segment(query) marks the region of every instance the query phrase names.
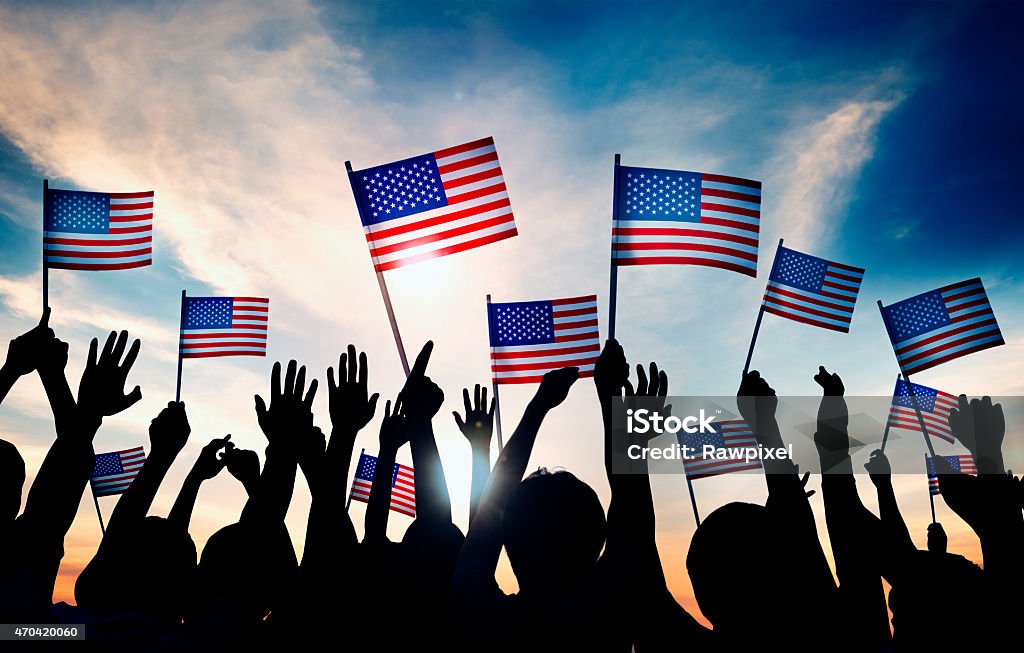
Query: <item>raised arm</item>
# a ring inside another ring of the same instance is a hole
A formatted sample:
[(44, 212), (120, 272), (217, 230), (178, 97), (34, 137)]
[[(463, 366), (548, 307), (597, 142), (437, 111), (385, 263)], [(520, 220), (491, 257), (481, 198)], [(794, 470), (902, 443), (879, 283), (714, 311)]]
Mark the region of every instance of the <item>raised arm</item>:
[(401, 398), (395, 400), (393, 412), (391, 401), (387, 401), (379, 435), (379, 450), (369, 499), (364, 517), (364, 541), (369, 544), (374, 544), (387, 541), (386, 531), (388, 522), (396, 456), (399, 448), (409, 441), (409, 430), (405, 416), (402, 412)]
[(414, 472), (416, 477), (416, 520), (421, 524), (428, 523), (433, 530), (450, 525), (452, 521), (451, 503), (445, 476), (432, 427), (432, 420), (443, 403), (445, 393), (426, 374), (426, 369), (433, 346), (433, 342), (428, 342), (419, 354), (401, 393), (403, 409), (407, 419)]
[(226, 453), (232, 446), (229, 433), (225, 438), (214, 439), (203, 448), (192, 468), (186, 477), (168, 516), (168, 520), (183, 531), (187, 532), (201, 485), (204, 481), (212, 479), (224, 469), (229, 459), (225, 456), (218, 456), (222, 452)]
[(468, 388), (462, 390), (465, 410), (465, 419), (457, 411), (453, 411), (453, 416), (459, 429), (470, 444), (472, 470), (470, 504), (470, 524), (475, 516), (485, 487), (490, 474), (490, 448), (493, 430), (496, 402), (493, 397), (488, 408), (487, 399), (487, 388), (476, 383), (472, 403)]
[(876, 489), (880, 516), (882, 545), (879, 557), (881, 574), (892, 584), (896, 581), (893, 576), (897, 575), (904, 562), (916, 549), (907, 526), (899, 508), (892, 483), (890, 462), (881, 450), (874, 450), (865, 466), (871, 480)]
[(46, 308), (38, 324), (30, 330), (11, 341), (4, 364), (0, 368), (0, 402), (1, 404), (18, 379), (37, 369), (40, 361), (40, 354), (49, 341), (54, 338), (54, 333), (49, 327), (50, 308)]

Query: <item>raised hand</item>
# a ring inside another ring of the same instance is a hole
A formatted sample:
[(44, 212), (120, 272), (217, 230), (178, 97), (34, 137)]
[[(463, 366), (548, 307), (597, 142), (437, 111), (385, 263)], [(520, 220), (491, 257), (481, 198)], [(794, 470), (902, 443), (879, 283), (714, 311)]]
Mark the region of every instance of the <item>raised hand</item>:
[(312, 403), (317, 389), (317, 380), (312, 378), (307, 392), (305, 386), (306, 366), (298, 368), (295, 359), (288, 362), (283, 387), (281, 379), (281, 362), (275, 362), (272, 371), (270, 408), (260, 395), (255, 395), (255, 404), (259, 425), (271, 445), (286, 450), (298, 452), (299, 438), (313, 431)]
[(812, 378), (822, 387), (824, 396), (843, 396), (845, 392), (845, 388), (842, 380), (837, 373), (829, 373), (824, 366), (819, 366), (819, 372)]
[(334, 429), (342, 429), (353, 432), (358, 432), (373, 418), (379, 394), (368, 395), (367, 379), (368, 371), (366, 354), (360, 352), (357, 359), (355, 346), (349, 344), (346, 352), (339, 357), (337, 382), (335, 381), (334, 368), (328, 368), (329, 398), (330, 415)]
[(882, 484), (887, 484), (891, 482), (891, 466), (885, 454), (879, 448), (871, 453), (869, 459), (864, 465), (865, 469), (869, 474), (869, 478), (876, 487)]
[(465, 413), (464, 419), (457, 411), (453, 411), (453, 415), (460, 430), (472, 446), (489, 449), (493, 430), (494, 413), (496, 404), (493, 397), (488, 408), (487, 397), (487, 388), (476, 383), (474, 391), (473, 399), (471, 403), (468, 387), (463, 390)]
[(224, 463), (229, 473), (239, 481), (249, 492), (259, 480), (260, 472), (260, 462), (258, 454), (254, 451), (231, 446), (225, 450), (221, 459)]
[[(965, 395), (960, 395), (958, 408), (951, 410), (949, 420), (954, 436), (966, 446), (975, 457), (979, 465), (979, 471), (986, 473), (1002, 473), (1002, 444), (1005, 433), (1005, 418), (1000, 404), (993, 404), (989, 396), (969, 401)], [(982, 458), (987, 458), (994, 464), (989, 469), (982, 469)]]
[(756, 422), (760, 419), (774, 419), (777, 408), (778, 401), (775, 390), (760, 375), (755, 369), (744, 376), (737, 394), (739, 411), (746, 422), (756, 429)]
[(947, 550), (947, 536), (941, 524), (936, 522), (929, 525), (927, 529), (927, 543), (928, 551), (934, 554), (941, 555), (945, 554)]
[(149, 430), (152, 448), (151, 456), (164, 456), (173, 459), (184, 448), (191, 431), (183, 402), (175, 402), (171, 401), (152, 421)]
[(137, 386), (129, 393), (125, 394), (124, 389), (127, 377), (139, 353), (140, 341), (135, 340), (125, 354), (128, 338), (127, 330), (119, 333), (113, 332), (109, 334), (101, 352), (97, 356), (98, 340), (94, 338), (91, 342), (88, 361), (79, 386), (78, 399), (78, 407), (87, 414), (99, 418), (119, 414), (142, 399), (141, 387)]
[(548, 372), (544, 375), (533, 401), (541, 408), (549, 410), (561, 404), (567, 397), (569, 390), (579, 377), (579, 369), (575, 367), (567, 367)]
[(400, 395), (394, 402), (394, 411), (392, 412), (392, 402), (388, 400), (385, 406), (385, 413), (382, 421), (379, 439), (381, 450), (396, 451), (410, 440), (410, 430), (407, 418), (403, 411), (403, 400)]
[(227, 454), (234, 446), (230, 441), (231, 435), (229, 434), (223, 438), (214, 439), (204, 446), (192, 470), (200, 480), (209, 480), (218, 475), (228, 464)]
[(7, 356), (2, 368), (4, 373), (9, 374), (15, 378), (25, 375), (37, 369), (43, 354), (44, 347), (54, 338), (54, 332), (49, 327), (50, 309), (46, 308), (38, 324), (30, 330), (14, 339), (10, 343)]
[(443, 392), (425, 373), (433, 347), (433, 341), (428, 341), (424, 346), (419, 354), (400, 394), (403, 407), (402, 411), (407, 418), (415, 422), (429, 421), (438, 411), (443, 403), (444, 397)]
[(606, 344), (595, 365), (594, 381), (597, 388), (600, 400), (604, 402), (615, 396), (621, 396), (628, 382), (629, 366), (623, 349), (617, 340), (609, 339)]

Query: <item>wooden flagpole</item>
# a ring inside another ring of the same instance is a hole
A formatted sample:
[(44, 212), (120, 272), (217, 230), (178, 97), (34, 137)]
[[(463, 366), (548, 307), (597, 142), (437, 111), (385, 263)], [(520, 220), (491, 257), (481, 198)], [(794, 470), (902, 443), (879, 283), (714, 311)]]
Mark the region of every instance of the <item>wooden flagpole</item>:
[[(745, 377), (749, 370), (754, 349), (764, 313), (764, 296), (762, 296), (762, 300), (751, 339), (743, 370), (743, 376)], [(780, 251), (784, 241), (785, 240), (780, 238), (775, 257), (772, 264), (768, 283), (770, 283), (775, 273)]]
[(184, 288), (181, 293), (181, 300), (179, 326), (178, 339), (178, 351), (177, 370), (176, 389), (175, 402), (181, 402), (182, 361), (182, 334), (185, 318), (186, 291)]
[(42, 300), (44, 313), (48, 305), (48, 266), (46, 260), (46, 249), (45, 242), (47, 209), (49, 192), (48, 179), (44, 179), (43, 181), (42, 242)]
[[(936, 455), (915, 393), (913, 385), (909, 376), (903, 368), (898, 356), (896, 356), (898, 365), (904, 380), (908, 386), (909, 394), (923, 434), (928, 451), (933, 457)], [(893, 336), (891, 327), (886, 316), (882, 302), (878, 299), (877, 304), (879, 309), (887, 332), (890, 338), (890, 342), (893, 343)]]
[(619, 172), (621, 155), (617, 152), (614, 156), (613, 206), (612, 216), (613, 216), (612, 226), (610, 260), (609, 319), (609, 339), (615, 339), (616, 306), (617, 300), (617, 275), (618, 267), (615, 260), (615, 246), (618, 238), (615, 233), (618, 211), (620, 189), (619, 180)]
[[(400, 357), (404, 372), (407, 377), (410, 373), (410, 367), (401, 337), (383, 272), (378, 269), (377, 263), (378, 259), (375, 247), (371, 240), (369, 244), (371, 252), (371, 258), (373, 263), (379, 287), (385, 306), (394, 338)], [(350, 161), (346, 161), (345, 166), (348, 176), (359, 215), (363, 224), (367, 224), (366, 216), (360, 197), (352, 166)]]
[[(883, 438), (880, 449), (884, 453), (888, 438), (890, 430), (891, 417), (892, 411), (892, 399), (890, 399), (889, 406), (889, 413), (886, 418), (886, 422), (884, 431)], [(898, 382), (902, 377), (902, 375), (898, 375)]]
[(92, 490), (93, 497), (96, 510), (99, 521), (101, 528), (101, 536), (105, 536), (105, 527), (97, 496), (96, 497), (95, 492), (96, 491)]
[[(501, 414), (499, 394), (499, 384), (493, 370), (494, 352), (491, 336), (493, 332), (492, 328), (491, 305), (491, 295), (487, 293), (486, 298), (488, 322), (488, 338), (491, 354), (491, 365), (492, 389), (495, 405), (495, 422), (497, 437), (498, 451), (499, 457), (503, 449), (503, 440), (500, 414)], [(487, 408), (485, 404), (484, 411)]]
[[(348, 512), (352, 501), (352, 488), (350, 484), (350, 490), (346, 501), (345, 508), (346, 512)], [(360, 454), (360, 461), (365, 452), (365, 448), (362, 448)], [(358, 470), (359, 461), (357, 461), (357, 474)]]

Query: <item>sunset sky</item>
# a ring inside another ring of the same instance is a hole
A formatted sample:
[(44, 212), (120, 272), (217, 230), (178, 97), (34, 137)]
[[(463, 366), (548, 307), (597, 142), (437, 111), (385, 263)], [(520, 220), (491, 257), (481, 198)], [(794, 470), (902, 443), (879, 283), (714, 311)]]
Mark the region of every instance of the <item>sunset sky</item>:
[[(461, 387), (489, 380), (485, 295), (506, 301), (598, 294), (605, 334), (613, 153), (632, 165), (713, 172), (760, 180), (764, 183), (759, 277), (691, 267), (627, 268), (620, 273), (617, 333), (632, 361), (656, 360), (670, 373), (673, 394), (728, 395), (735, 391), (776, 242), (868, 270), (848, 336), (766, 316), (753, 363), (783, 395), (818, 394), (812, 377), (821, 362), (843, 375), (849, 394), (886, 395), (892, 388), (897, 367), (876, 307), (974, 276), (982, 277), (1008, 344), (925, 371), (915, 381), (949, 391), (1007, 396), (1023, 394), (1024, 312), (1019, 264), (1024, 231), (1013, 192), (1023, 178), (1021, 5), (1013, 3), (522, 2), (280, 2), (0, 3), (0, 338), (8, 340), (32, 326), (40, 312), (41, 179), (56, 187), (102, 191), (155, 190), (154, 265), (140, 270), (100, 273), (53, 271), (50, 276), (51, 326), (72, 345), (68, 374), (76, 387), (91, 338), (124, 327), (144, 342), (129, 383), (142, 385), (143, 401), (104, 424), (94, 443), (98, 452), (148, 444), (147, 424), (174, 394), (179, 292), (270, 297), (269, 358), (186, 360), (182, 391), (194, 433), (156, 499), (153, 514), (166, 514), (198, 451), (210, 438), (229, 433), (238, 445), (263, 451), (251, 396), (268, 391), (271, 362), (295, 357), (321, 375), (316, 422), (328, 431), (325, 372), (349, 341), (369, 352), (372, 389), (392, 398), (401, 386), (402, 373), (344, 170), (345, 160), (364, 168), (491, 135), (495, 138), (520, 236), (495, 245), (386, 273), (409, 356), (428, 338), (436, 342), (429, 373), (447, 393), (435, 427), (459, 526), (467, 523), (470, 451), (449, 413), (461, 407)], [(530, 465), (573, 470), (608, 500), (603, 474), (599, 410), (591, 382), (583, 379), (544, 426)], [(672, 591), (687, 609), (698, 615), (683, 564), (694, 522), (682, 477), (656, 476), (654, 483), (661, 554)], [(33, 476), (54, 435), (40, 382), (28, 376), (0, 407), (0, 436), (17, 444)], [(191, 531), (200, 548), (213, 531), (238, 519), (242, 490), (226, 472), (203, 487)], [(95, 551), (100, 532), (88, 489), (70, 534), (55, 599), (73, 601), (73, 578)], [(704, 514), (731, 500), (764, 501), (764, 478), (745, 475), (699, 481), (695, 489)], [(920, 547), (930, 518), (924, 475), (896, 476), (903, 512)], [(955, 551), (980, 561), (977, 538), (939, 500), (936, 507)], [(534, 388), (502, 388), (502, 414), (508, 436)], [(287, 524), (298, 547), (303, 541), (309, 494), (300, 478)], [(380, 412), (355, 445), (375, 454)], [(399, 539), (410, 520), (392, 513), (389, 534)], [(869, 508), (876, 504), (866, 476), (859, 484)], [(510, 591), (515, 581), (504, 562), (499, 580)], [(919, 438), (894, 441), (919, 455)], [(364, 505), (354, 504), (351, 514), (360, 531)], [(825, 538), (819, 494), (812, 499)], [(115, 499), (100, 501), (108, 516)]]

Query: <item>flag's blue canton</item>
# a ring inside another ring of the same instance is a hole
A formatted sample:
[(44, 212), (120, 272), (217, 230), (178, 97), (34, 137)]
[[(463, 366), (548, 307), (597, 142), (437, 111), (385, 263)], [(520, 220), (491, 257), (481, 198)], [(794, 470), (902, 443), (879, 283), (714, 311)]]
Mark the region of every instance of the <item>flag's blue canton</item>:
[(772, 277), (774, 281), (812, 292), (820, 292), (822, 287), (829, 264), (826, 260), (784, 248), (780, 252), (778, 261)]
[(623, 220), (655, 220), (699, 222), (701, 217), (701, 177), (699, 173), (679, 171), (620, 166), (618, 219)]
[(124, 470), (119, 451), (113, 453), (101, 454), (95, 456), (95, 466), (92, 474), (92, 478), (103, 476), (123, 474)]
[(354, 172), (361, 199), (364, 226), (383, 222), (412, 215), (447, 205), (447, 199), (433, 154), (428, 154)]
[(951, 323), (941, 292), (936, 290), (907, 299), (885, 308), (889, 324), (894, 336), (893, 340), (897, 343), (947, 325)]
[[(725, 443), (724, 436), (720, 433), (701, 432), (690, 434), (680, 431), (677, 435), (680, 445), (690, 447), (691, 451), (686, 452), (692, 457), (702, 457), (703, 450), (703, 446), (708, 445), (715, 447), (717, 449), (725, 449)], [(712, 423), (715, 430), (719, 432), (720, 428), (717, 423)]]
[(54, 232), (95, 234), (104, 234), (109, 232), (109, 221), (110, 201), (109, 194), (77, 191), (51, 191), (49, 199), (49, 205), (46, 217), (46, 230)]
[[(942, 456), (955, 472), (961, 472), (960, 460), (960, 456)], [(931, 476), (937, 476), (937, 474), (934, 463), (934, 459), (931, 457), (927, 457), (927, 473)]]
[(360, 459), (356, 474), (356, 478), (372, 482), (375, 471), (377, 459), (374, 457), (363, 454)]
[(555, 339), (552, 302), (548, 301), (491, 304), (491, 345), (497, 347), (553, 343)]
[(185, 319), (184, 329), (207, 329), (232, 328), (233, 298), (218, 298), (186, 298)]
[[(925, 412), (933, 412), (938, 390), (914, 384), (914, 395), (921, 410)], [(908, 383), (900, 379), (897, 383), (893, 401), (894, 404), (909, 408), (913, 408), (913, 401)]]

